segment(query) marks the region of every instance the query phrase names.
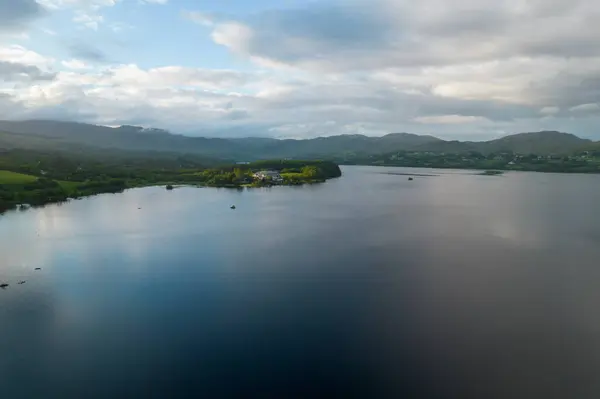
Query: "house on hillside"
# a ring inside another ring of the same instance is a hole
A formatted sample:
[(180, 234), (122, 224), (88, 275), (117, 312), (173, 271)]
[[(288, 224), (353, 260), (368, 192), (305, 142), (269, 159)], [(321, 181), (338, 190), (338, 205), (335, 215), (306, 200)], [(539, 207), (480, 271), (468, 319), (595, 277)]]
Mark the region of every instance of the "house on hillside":
[(264, 170), (266, 171), (261, 171), (254, 173), (253, 177), (258, 180), (270, 180), (274, 183), (282, 183), (283, 179), (278, 171), (270, 170)]

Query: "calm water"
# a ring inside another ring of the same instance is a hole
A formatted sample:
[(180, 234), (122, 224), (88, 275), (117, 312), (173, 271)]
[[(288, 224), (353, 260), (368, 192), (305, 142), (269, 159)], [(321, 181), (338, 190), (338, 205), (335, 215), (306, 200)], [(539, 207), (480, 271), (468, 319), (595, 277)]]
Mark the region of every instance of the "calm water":
[(160, 188), (140, 189), (0, 216), (0, 280), (11, 284), (0, 292), (0, 389), (2, 398), (235, 397), (288, 398), (342, 397), (381, 398), (599, 398), (600, 389), (600, 176), (509, 173), (501, 177), (477, 176), (465, 171), (419, 171), (437, 176), (414, 178), (384, 173), (408, 170), (347, 166), (343, 177), (319, 186), (245, 190), (183, 188), (170, 192)]

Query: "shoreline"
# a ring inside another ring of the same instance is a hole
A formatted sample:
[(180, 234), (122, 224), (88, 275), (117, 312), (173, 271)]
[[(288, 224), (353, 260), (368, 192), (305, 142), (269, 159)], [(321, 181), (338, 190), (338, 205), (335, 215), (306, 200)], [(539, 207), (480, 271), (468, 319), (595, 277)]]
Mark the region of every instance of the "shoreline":
[(156, 183), (130, 186), (118, 191), (101, 191), (74, 197), (70, 196), (60, 200), (55, 200), (37, 204), (17, 204), (12, 207), (4, 209), (0, 209), (0, 216), (11, 212), (19, 212), (28, 210), (32, 208), (42, 208), (48, 205), (61, 204), (106, 194), (120, 194), (129, 190), (156, 187), (161, 187), (167, 191), (166, 186), (171, 185), (174, 189), (187, 187), (198, 188), (214, 188), (242, 190), (247, 189), (269, 188), (276, 187), (295, 187), (307, 185), (320, 184), (324, 183), (333, 178), (317, 181), (309, 181), (300, 183), (288, 184), (281, 184), (255, 185), (251, 184), (237, 185), (213, 185), (190, 183), (185, 184), (179, 183)]
[[(79, 159), (68, 161), (50, 156), (42, 170), (38, 154), (26, 154), (30, 158), (24, 157), (30, 164), (24, 164), (19, 152), (13, 159), (8, 156), (2, 161), (6, 164), (0, 171), (0, 214), (12, 209), (20, 209), (45, 205), (107, 193), (120, 193), (127, 189), (155, 186), (161, 186), (170, 191), (175, 186), (187, 186), (237, 189), (282, 186), (295, 186), (322, 183), (329, 179), (341, 176), (341, 171), (338, 165), (332, 162), (313, 160), (267, 160), (241, 165), (216, 166), (208, 168), (197, 165), (186, 165), (180, 160), (178, 164), (160, 165), (152, 162), (136, 165), (89, 162)], [(27, 165), (36, 164), (35, 168)]]
[(453, 166), (449, 167), (437, 166), (417, 166), (395, 165), (377, 164), (339, 163), (340, 166), (357, 166), (378, 167), (401, 168), (423, 169), (438, 170), (454, 170), (475, 171), (473, 172), (481, 171), (482, 173), (488, 170), (493, 170), (505, 172), (521, 172), (536, 173), (553, 174), (576, 175), (576, 174), (583, 175), (600, 175), (600, 170), (596, 171), (583, 172), (579, 171), (551, 171), (527, 169), (517, 169), (495, 168), (479, 168), (457, 167)]

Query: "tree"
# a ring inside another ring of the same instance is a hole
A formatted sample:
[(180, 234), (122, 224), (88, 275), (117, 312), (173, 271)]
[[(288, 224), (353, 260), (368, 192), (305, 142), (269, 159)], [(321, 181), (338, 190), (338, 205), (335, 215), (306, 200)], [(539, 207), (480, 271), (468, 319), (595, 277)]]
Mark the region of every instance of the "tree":
[(234, 173), (236, 181), (237, 180), (242, 180), (246, 177), (246, 173), (239, 168), (235, 168), (233, 173)]
[(314, 178), (318, 176), (318, 169), (314, 166), (306, 166), (302, 168), (302, 174), (307, 178)]

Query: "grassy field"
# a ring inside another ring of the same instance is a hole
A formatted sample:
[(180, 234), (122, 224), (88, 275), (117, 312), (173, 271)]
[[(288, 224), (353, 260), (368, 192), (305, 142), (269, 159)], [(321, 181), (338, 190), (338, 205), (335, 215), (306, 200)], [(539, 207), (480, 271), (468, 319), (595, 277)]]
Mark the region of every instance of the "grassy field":
[(35, 182), (38, 178), (35, 176), (29, 175), (12, 172), (8, 171), (0, 170), (0, 184), (15, 185), (26, 184)]
[(82, 183), (81, 182), (63, 181), (59, 180), (58, 183), (67, 193), (72, 193), (76, 191), (77, 190), (77, 186)]

